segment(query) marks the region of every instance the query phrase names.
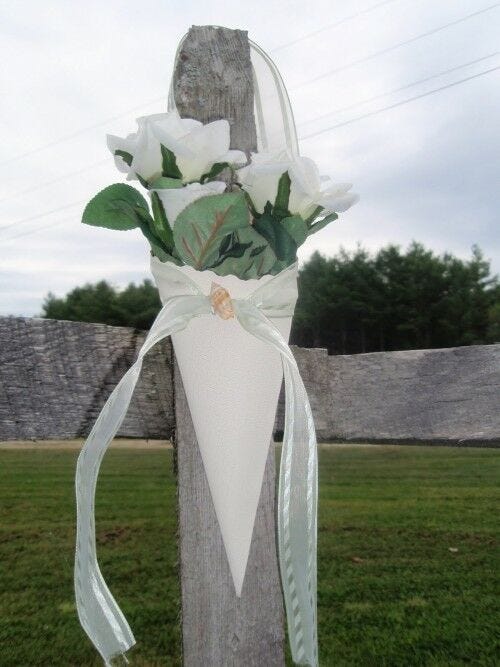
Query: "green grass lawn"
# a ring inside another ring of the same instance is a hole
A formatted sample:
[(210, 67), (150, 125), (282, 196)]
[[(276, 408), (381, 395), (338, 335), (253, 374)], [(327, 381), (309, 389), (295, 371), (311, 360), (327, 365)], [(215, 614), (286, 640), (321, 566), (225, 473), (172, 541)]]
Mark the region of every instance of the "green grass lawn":
[[(491, 449), (374, 446), (320, 448), (319, 583), (319, 637), (321, 666), (445, 666), (500, 664), (495, 645), (499, 621), (495, 587), (497, 518), (497, 487), (500, 477), (500, 452)], [(0, 451), (0, 667), (101, 665), (77, 621), (73, 598), (74, 508), (73, 481), (76, 451), (39, 450)], [(104, 460), (97, 497), (97, 530), (101, 568), (139, 643), (131, 652), (131, 666), (180, 665), (179, 596), (176, 544), (176, 494), (169, 450), (111, 450)]]

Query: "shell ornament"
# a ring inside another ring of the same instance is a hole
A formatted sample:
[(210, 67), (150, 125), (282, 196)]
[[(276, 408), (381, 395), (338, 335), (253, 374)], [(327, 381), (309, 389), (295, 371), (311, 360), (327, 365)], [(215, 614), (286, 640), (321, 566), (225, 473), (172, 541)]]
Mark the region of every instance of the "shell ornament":
[(212, 282), (210, 293), (210, 300), (215, 314), (217, 314), (221, 319), (226, 320), (234, 317), (234, 310), (229, 292), (222, 286), (214, 282)]

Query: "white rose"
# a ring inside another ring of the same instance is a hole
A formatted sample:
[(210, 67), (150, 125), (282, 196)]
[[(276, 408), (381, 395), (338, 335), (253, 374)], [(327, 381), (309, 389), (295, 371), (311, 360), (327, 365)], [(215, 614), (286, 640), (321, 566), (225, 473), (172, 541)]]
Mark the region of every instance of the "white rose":
[[(136, 179), (138, 175), (149, 183), (162, 175), (162, 161), (161, 144), (173, 152), (184, 183), (198, 180), (217, 162), (227, 162), (234, 165), (246, 164), (246, 155), (241, 151), (229, 150), (230, 138), (229, 123), (225, 120), (214, 121), (205, 125), (193, 119), (181, 119), (177, 111), (152, 115), (137, 119), (138, 131), (124, 138), (108, 135), (107, 140), (108, 146), (115, 158), (116, 165), (119, 170), (128, 174), (128, 180)], [(132, 160), (129, 166), (123, 156), (115, 155), (116, 151), (120, 151), (131, 156)]]
[(299, 215), (304, 219), (308, 218), (319, 205), (324, 209), (323, 213), (342, 212), (346, 210), (360, 199), (357, 195), (349, 193), (351, 185), (342, 183), (338, 184), (333, 183), (329, 177), (321, 177), (316, 165), (311, 159), (297, 156), (293, 157), (285, 151), (275, 154), (262, 153), (252, 155), (251, 163), (238, 172), (240, 182), (243, 188), (250, 196), (257, 212), (262, 213), (267, 202), (274, 204), (277, 195), (278, 183), (283, 173), (288, 170), (291, 182), (289, 208), (291, 214)]
[(221, 194), (224, 192), (226, 186), (224, 182), (214, 181), (205, 184), (193, 183), (180, 188), (169, 188), (153, 190), (159, 196), (164, 208), (169, 224), (173, 227), (176, 219), (181, 212), (185, 208), (191, 203), (203, 197), (212, 195)]
[(323, 214), (344, 212), (359, 200), (359, 196), (349, 192), (353, 184), (343, 183), (334, 184), (329, 177), (321, 177), (314, 161), (306, 157), (296, 158), (289, 169), (291, 184), (289, 210), (294, 214), (298, 214), (304, 219), (308, 218), (319, 205), (323, 208)]
[(251, 157), (251, 163), (238, 171), (238, 180), (244, 190), (248, 193), (257, 212), (262, 213), (267, 202), (269, 201), (274, 204), (277, 192), (279, 180), (284, 172), (290, 169), (291, 159), (286, 151), (277, 154), (263, 153), (254, 153)]

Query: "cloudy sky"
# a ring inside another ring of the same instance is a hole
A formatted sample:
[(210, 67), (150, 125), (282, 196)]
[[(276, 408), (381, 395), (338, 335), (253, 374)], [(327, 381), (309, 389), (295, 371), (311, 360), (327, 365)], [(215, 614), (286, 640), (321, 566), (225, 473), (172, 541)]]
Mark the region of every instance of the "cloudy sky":
[[(18, 0), (0, 5), (1, 104), (0, 109), (0, 314), (37, 315), (49, 290), (61, 296), (75, 286), (104, 278), (119, 286), (145, 278), (149, 270), (146, 242), (136, 231), (121, 233), (82, 226), (79, 221), (85, 201), (108, 184), (121, 180), (106, 150), (105, 133), (124, 135), (133, 130), (136, 116), (164, 111), (176, 45), (190, 25), (214, 24), (245, 29), (274, 58), (289, 89), (303, 154), (315, 158), (322, 170), (337, 180), (353, 182), (362, 202), (300, 249), (302, 261), (315, 249), (331, 255), (341, 246), (353, 249), (359, 241), (372, 251), (392, 241), (405, 246), (415, 239), (439, 252), (449, 251), (466, 258), (475, 242), (483, 248), (495, 271), (500, 271), (499, 193), (500, 167), (500, 46), (500, 4), (487, 0), (350, 0), (269, 1), (242, 3), (225, 1), (119, 0), (75, 2), (68, 0)], [(464, 79), (468, 80), (430, 95), (424, 94)]]

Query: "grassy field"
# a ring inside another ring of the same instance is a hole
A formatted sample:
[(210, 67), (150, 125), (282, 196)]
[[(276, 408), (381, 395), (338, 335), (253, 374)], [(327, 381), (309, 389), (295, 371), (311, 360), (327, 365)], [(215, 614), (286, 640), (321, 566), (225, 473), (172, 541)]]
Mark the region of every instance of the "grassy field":
[[(499, 565), (495, 544), (498, 526), (496, 492), (500, 478), (500, 452), (489, 449), (380, 446), (340, 446), (320, 449), (319, 602), (320, 664), (324, 667), (339, 665), (366, 666), (424, 666), (499, 665), (500, 657), (495, 653), (498, 619), (495, 575)], [(101, 665), (76, 620), (72, 584), (74, 525), (73, 475), (77, 451), (47, 450), (0, 450), (0, 667)], [(110, 450), (103, 464), (97, 500), (97, 525), (100, 563), (105, 576), (134, 631), (138, 644), (131, 653), (131, 666), (179, 666), (179, 591), (176, 566), (175, 482), (171, 470), (171, 450)]]

